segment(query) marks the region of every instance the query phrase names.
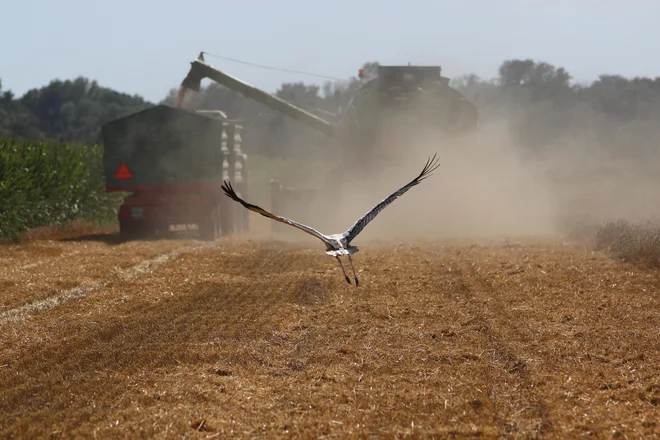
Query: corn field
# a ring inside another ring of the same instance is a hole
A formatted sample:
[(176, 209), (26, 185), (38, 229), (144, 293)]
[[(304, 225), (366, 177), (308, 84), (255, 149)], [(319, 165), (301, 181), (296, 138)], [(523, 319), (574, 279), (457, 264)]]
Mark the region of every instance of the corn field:
[(105, 185), (103, 169), (103, 147), (98, 145), (88, 146), (77, 146), (37, 142), (23, 142), (8, 140), (0, 140), (0, 240), (16, 240), (21, 232), (41, 226), (63, 225), (73, 220), (79, 220), (100, 224), (114, 221), (122, 195), (105, 193)]

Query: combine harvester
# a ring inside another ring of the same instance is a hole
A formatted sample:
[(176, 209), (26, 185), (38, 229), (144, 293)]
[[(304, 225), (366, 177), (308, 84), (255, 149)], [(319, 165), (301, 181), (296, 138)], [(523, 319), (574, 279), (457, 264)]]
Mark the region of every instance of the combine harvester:
[[(192, 63), (186, 78), (182, 82), (177, 105), (181, 107), (186, 90), (200, 91), (202, 79), (208, 78), (322, 133), (339, 143), (337, 168), (327, 170), (326, 186), (320, 193), (304, 188), (286, 188), (277, 181), (273, 181), (271, 207), (273, 212), (296, 218), (304, 222), (311, 221), (312, 199), (324, 206), (339, 207), (343, 185), (367, 185), (370, 176), (387, 173), (407, 156), (415, 153), (418, 146), (441, 152), (443, 148), (459, 148), (460, 142), (477, 143), (478, 113), (476, 105), (467, 99), (457, 90), (449, 86), (449, 78), (443, 77), (439, 66), (378, 66), (376, 78), (365, 79), (363, 69), (359, 70), (360, 86), (335, 124), (289, 102), (267, 93), (205, 63), (202, 52)], [(274, 228), (285, 230), (284, 225), (274, 224)]]
[(196, 225), (201, 239), (213, 240), (220, 236), (248, 230), (248, 214), (225, 196), (221, 189), (222, 181), (230, 178), (237, 191), (247, 197), (247, 157), (242, 151), (242, 126), (229, 120), (222, 111), (190, 111), (163, 105), (153, 107), (106, 123), (102, 127), (104, 147), (104, 167), (107, 192), (130, 192), (117, 212), (122, 238), (138, 238), (149, 235), (169, 234), (171, 225)]

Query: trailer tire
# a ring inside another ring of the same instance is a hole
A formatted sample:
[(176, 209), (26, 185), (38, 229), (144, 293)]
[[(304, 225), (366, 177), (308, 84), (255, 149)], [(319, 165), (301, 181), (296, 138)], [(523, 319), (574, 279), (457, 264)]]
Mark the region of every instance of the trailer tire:
[(216, 222), (216, 236), (219, 237), (223, 236), (224, 231), (223, 230), (222, 215), (222, 211), (219, 205), (217, 205), (215, 210)]
[(213, 241), (217, 239), (217, 215), (214, 209), (209, 216), (205, 218), (201, 219), (198, 225), (199, 229), (199, 234), (201, 239), (207, 241)]
[(143, 229), (141, 225), (134, 222), (126, 221), (120, 221), (120, 238), (123, 240), (133, 240), (138, 238), (142, 235), (144, 227)]
[(216, 209), (216, 213), (218, 221), (218, 237), (223, 237), (228, 235), (227, 230), (228, 227), (226, 217), (225, 211), (220, 204)]
[(219, 208), (218, 212), (219, 212), (218, 216), (220, 225), (221, 235), (224, 236), (230, 236), (233, 232), (232, 228), (233, 224), (233, 212), (235, 211), (233, 206), (225, 204), (225, 205)]
[[(243, 231), (243, 227), (242, 214), (244, 213), (236, 209), (234, 209), (231, 214), (231, 217), (233, 221), (234, 226), (233, 226), (235, 235), (237, 233), (242, 233)], [(244, 209), (243, 209), (243, 211), (248, 211)]]
[(239, 226), (239, 231), (242, 233), (247, 233), (249, 230), (249, 211), (245, 209), (240, 209), (236, 214), (236, 221)]

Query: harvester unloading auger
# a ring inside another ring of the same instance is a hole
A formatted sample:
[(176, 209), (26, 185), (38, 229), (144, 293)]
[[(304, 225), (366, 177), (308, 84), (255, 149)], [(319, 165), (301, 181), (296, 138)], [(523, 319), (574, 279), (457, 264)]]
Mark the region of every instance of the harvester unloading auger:
[[(415, 147), (420, 144), (442, 154), (443, 149), (456, 147), (461, 141), (476, 142), (478, 114), (476, 105), (467, 99), (457, 90), (449, 86), (449, 78), (443, 77), (439, 66), (378, 66), (376, 78), (364, 80), (360, 69), (361, 84), (336, 123), (330, 122), (296, 105), (263, 91), (209, 65), (204, 61), (203, 52), (191, 64), (188, 74), (181, 84), (178, 102), (180, 107), (187, 88), (200, 92), (202, 79), (207, 78), (289, 117), (336, 140), (340, 147), (339, 155), (340, 159), (337, 168), (327, 170), (328, 194), (319, 194), (322, 205), (338, 207), (342, 184), (349, 181), (354, 185), (366, 184), (369, 177), (387, 172), (415, 151)], [(285, 215), (294, 215), (303, 221), (309, 220), (310, 201), (299, 201), (299, 207), (292, 199), (286, 200), (274, 192), (271, 205), (274, 210)]]

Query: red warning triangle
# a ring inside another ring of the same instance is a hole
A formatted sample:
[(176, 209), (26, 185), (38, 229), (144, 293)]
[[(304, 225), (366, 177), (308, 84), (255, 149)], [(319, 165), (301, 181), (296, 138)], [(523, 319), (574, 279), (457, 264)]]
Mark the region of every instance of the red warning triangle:
[(116, 180), (130, 180), (133, 178), (133, 174), (126, 164), (122, 163), (118, 168), (114, 176)]

